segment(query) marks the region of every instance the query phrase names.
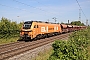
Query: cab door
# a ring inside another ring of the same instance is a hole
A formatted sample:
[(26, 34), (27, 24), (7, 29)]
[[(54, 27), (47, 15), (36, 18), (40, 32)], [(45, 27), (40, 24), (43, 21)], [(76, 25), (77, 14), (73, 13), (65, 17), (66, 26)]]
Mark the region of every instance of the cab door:
[(37, 36), (39, 31), (38, 30), (38, 25), (34, 25), (33, 32), (33, 38), (35, 38)]

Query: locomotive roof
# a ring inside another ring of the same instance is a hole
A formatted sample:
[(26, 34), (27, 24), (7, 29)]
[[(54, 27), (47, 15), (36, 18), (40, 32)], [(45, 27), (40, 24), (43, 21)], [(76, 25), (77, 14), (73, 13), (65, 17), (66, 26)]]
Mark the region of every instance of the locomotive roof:
[(60, 24), (58, 23), (54, 23), (48, 22), (36, 21), (27, 21), (23, 23), (25, 24), (29, 24), (33, 22), (44, 23), (55, 24)]
[(23, 23), (25, 24), (30, 24), (34, 21), (27, 21), (25, 22)]

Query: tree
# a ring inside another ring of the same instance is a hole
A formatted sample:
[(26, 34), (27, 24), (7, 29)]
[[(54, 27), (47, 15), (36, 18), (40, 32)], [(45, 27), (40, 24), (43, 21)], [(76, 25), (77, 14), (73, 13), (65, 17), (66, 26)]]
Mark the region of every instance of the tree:
[(82, 23), (79, 21), (72, 21), (71, 24), (73, 25), (84, 26), (84, 23)]
[(9, 37), (18, 36), (19, 34), (20, 26), (21, 28), (21, 24), (22, 23), (18, 24), (15, 22), (11, 22), (9, 19), (2, 17), (0, 21), (0, 38), (5, 38)]

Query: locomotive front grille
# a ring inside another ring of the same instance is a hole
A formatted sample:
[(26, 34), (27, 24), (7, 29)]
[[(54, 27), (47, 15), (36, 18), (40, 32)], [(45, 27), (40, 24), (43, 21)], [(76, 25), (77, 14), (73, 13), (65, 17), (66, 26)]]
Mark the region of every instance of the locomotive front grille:
[(25, 35), (29, 33), (27, 32), (24, 33)]

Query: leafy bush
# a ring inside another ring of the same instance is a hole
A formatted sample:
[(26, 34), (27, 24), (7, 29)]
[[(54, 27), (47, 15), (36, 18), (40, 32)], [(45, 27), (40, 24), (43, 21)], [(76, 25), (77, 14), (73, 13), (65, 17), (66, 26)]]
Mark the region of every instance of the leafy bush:
[(88, 56), (87, 47), (88, 42), (87, 44), (88, 40), (88, 31), (90, 30), (80, 30), (82, 31), (77, 31), (73, 33), (70, 37), (70, 40), (66, 41), (54, 41), (56, 42), (52, 45), (53, 47), (54, 53), (50, 56), (48, 60), (88, 60)]
[(0, 20), (0, 38), (7, 38), (12, 37), (19, 36), (19, 32), (21, 25), (22, 24), (18, 24), (15, 22), (11, 22), (9, 19), (1, 17), (3, 18)]

